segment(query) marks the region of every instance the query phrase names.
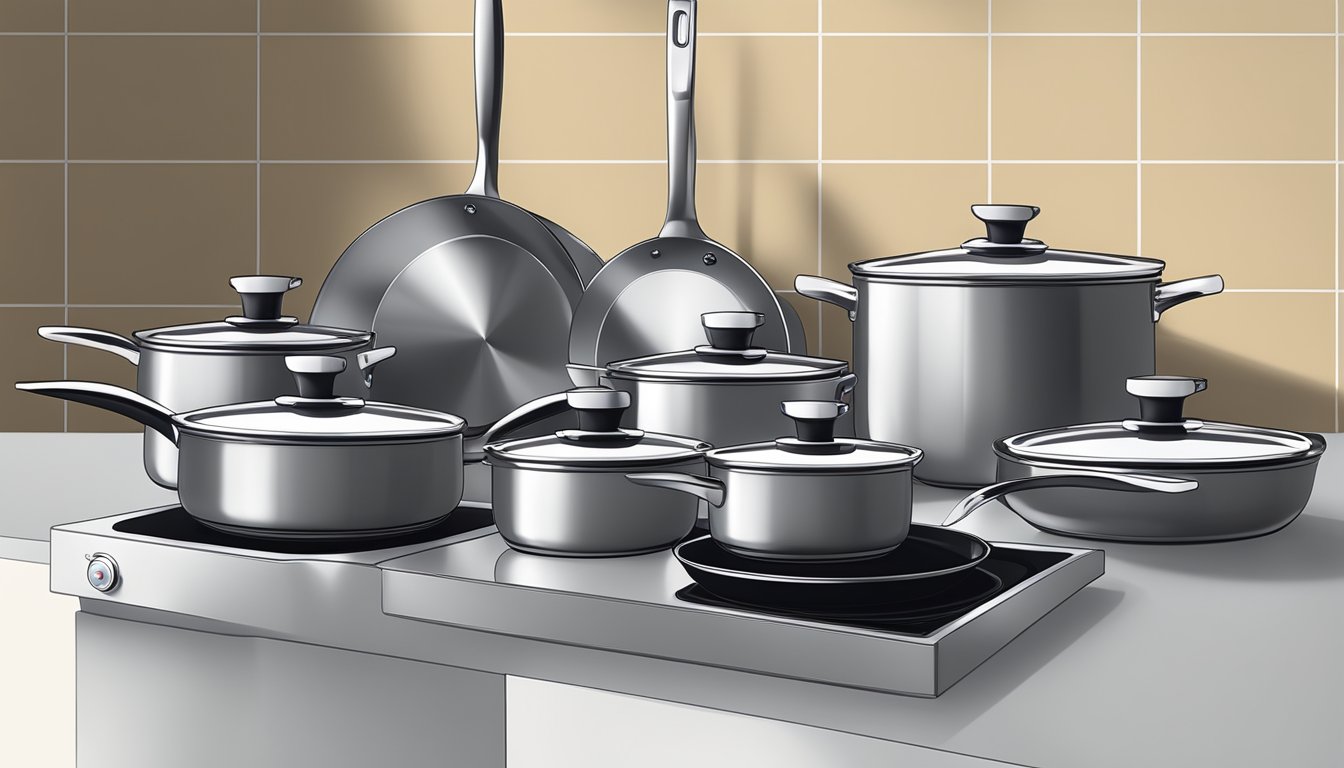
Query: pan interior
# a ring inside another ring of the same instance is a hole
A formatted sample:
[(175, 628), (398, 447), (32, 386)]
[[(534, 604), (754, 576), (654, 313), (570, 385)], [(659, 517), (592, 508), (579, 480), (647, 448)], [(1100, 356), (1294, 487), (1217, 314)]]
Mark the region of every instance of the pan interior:
[[(568, 332), (572, 317), (571, 304), (551, 272), (527, 250), (509, 241), (486, 235), (468, 235), (435, 245), (422, 252), (391, 282), (376, 311), (372, 328), (380, 346), (396, 346), (399, 354), (379, 368), (371, 389), (374, 399), (454, 413), (476, 428), (493, 423), (521, 403), (571, 386), (565, 367)], [(415, 365), (397, 366), (398, 359), (415, 361)]]
[(666, 351), (686, 350), (705, 343), (705, 335), (700, 316), (709, 312), (750, 309), (732, 290), (712, 277), (684, 270), (665, 270), (650, 273), (631, 282), (611, 306), (604, 320), (597, 355), (603, 361), (623, 360), (644, 354), (651, 349)]

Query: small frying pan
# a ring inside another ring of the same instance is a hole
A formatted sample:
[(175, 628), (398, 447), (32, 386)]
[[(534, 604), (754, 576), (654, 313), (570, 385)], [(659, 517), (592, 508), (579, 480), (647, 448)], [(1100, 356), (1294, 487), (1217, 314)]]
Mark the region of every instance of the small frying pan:
[(523, 403), (571, 386), (565, 369), (567, 332), (586, 283), (602, 261), (576, 238), (553, 223), (500, 199), (496, 185), (503, 74), (502, 0), (476, 0), (474, 32), (478, 150), (475, 174), (466, 193), (423, 200), (389, 215), (366, 230), (345, 250), (323, 283), (312, 312), (312, 322), (336, 327), (366, 329), (399, 350), (397, 362), (382, 369), (371, 394), (375, 399), (453, 413), (466, 419), (474, 435)]
[(576, 311), (569, 339), (569, 361), (580, 366), (603, 366), (612, 361), (693, 348), (705, 341), (700, 314), (718, 311), (754, 311), (765, 315), (765, 323), (756, 331), (755, 343), (769, 349), (805, 353), (806, 345), (799, 322), (756, 270), (725, 246), (709, 238), (698, 223), (695, 210), (694, 73), (697, 5), (695, 0), (670, 0), (668, 6), (667, 77), (668, 99), (669, 197), (666, 221), (658, 236), (630, 247), (608, 262), (590, 283)]

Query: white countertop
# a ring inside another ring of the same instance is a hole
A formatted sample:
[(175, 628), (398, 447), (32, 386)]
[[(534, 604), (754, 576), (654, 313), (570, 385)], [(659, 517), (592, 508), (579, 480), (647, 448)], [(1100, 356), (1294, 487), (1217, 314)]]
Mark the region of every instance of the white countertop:
[[(548, 663), (541, 654), (510, 656), (505, 639), (489, 644), (506, 659), (494, 670), (783, 720), (1033, 766), (1238, 765), (1344, 766), (1344, 733), (1337, 724), (1344, 702), (1344, 460), (1336, 446), (1323, 457), (1312, 502), (1300, 518), (1279, 533), (1253, 540), (1201, 545), (1145, 545), (1086, 542), (1040, 533), (998, 504), (985, 507), (957, 526), (988, 539), (1106, 549), (1106, 573), (1036, 624), (937, 699), (920, 699), (692, 667), (611, 653), (584, 669), (585, 653), (556, 649), (564, 667)], [(2, 435), (0, 463), (10, 500), (0, 521), (0, 556), (40, 560), (49, 525), (165, 503), (173, 495), (150, 484), (139, 465), (139, 435)], [(956, 491), (919, 488), (915, 521), (937, 523), (961, 494)]]

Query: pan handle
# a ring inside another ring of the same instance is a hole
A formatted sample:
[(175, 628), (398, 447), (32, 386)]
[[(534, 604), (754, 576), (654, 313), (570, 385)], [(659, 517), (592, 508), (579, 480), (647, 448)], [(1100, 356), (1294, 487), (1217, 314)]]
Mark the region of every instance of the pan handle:
[(722, 507), (726, 500), (727, 488), (724, 482), (716, 478), (680, 473), (655, 472), (627, 474), (626, 479), (638, 485), (662, 488), (695, 496), (715, 507)]
[(122, 357), (138, 367), (141, 351), (133, 341), (117, 334), (105, 331), (77, 327), (55, 326), (43, 326), (38, 328), (38, 333), (42, 338), (62, 343), (77, 345), (109, 352)]
[(467, 194), (499, 198), (497, 185), (504, 63), (504, 28), (502, 0), (475, 0), (473, 41), (474, 45), (475, 105), (478, 145), (475, 173), (466, 192)]
[(859, 295), (857, 289), (849, 285), (817, 276), (805, 275), (798, 275), (795, 279), (795, 290), (800, 294), (819, 301), (833, 304), (847, 311), (852, 322), (856, 317), (859, 304)]
[(696, 141), (694, 121), (694, 89), (697, 22), (697, 0), (668, 0), (667, 60), (668, 176), (669, 192), (666, 219), (659, 237), (680, 237), (704, 240), (708, 238), (698, 222), (695, 207)]
[(157, 431), (177, 446), (179, 440), (178, 428), (173, 422), (173, 413), (162, 405), (128, 389), (102, 383), (82, 381), (39, 381), (35, 382), (19, 382), (14, 385), (17, 389), (69, 401), (90, 405), (123, 415)]
[(942, 526), (949, 526), (963, 519), (980, 506), (1006, 495), (1020, 491), (1038, 488), (1061, 487), (1090, 488), (1121, 491), (1149, 491), (1167, 493), (1184, 493), (1198, 488), (1197, 481), (1167, 476), (1143, 474), (1125, 474), (1079, 470), (1060, 474), (1042, 475), (1004, 481), (982, 488), (963, 499), (943, 521)]

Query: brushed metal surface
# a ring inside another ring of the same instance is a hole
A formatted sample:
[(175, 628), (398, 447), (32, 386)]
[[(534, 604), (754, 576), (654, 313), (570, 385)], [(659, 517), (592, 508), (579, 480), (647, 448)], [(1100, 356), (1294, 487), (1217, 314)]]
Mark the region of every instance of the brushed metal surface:
[(859, 437), (918, 446), (926, 453), (914, 476), (929, 484), (965, 487), (988, 485), (996, 479), (992, 441), (1005, 436), (1051, 426), (1137, 416), (1137, 405), (1125, 390), (1125, 378), (1154, 372), (1153, 282), (1047, 286), (1003, 286), (907, 285), (855, 278), (860, 302), (854, 329), (853, 366), (860, 379), (855, 394), (855, 427)]
[(179, 496), (185, 509), (199, 520), (224, 526), (254, 529), (259, 535), (308, 534), (316, 537), (397, 529), (429, 523), (450, 513), (460, 502), (463, 490), (461, 434), (433, 440), (395, 444), (270, 445), (259, 443), (217, 441), (191, 434), (181, 435)]
[[(1194, 543), (1250, 538), (1275, 532), (1297, 519), (1312, 495), (1319, 456), (1298, 464), (1272, 468), (1208, 470), (1162, 470), (1162, 474), (1199, 482), (1199, 488), (1180, 494), (1145, 493), (1137, 494), (1086, 488), (1064, 488), (1022, 491), (1005, 497), (1002, 503), (1032, 525), (1050, 533), (1086, 539), (1139, 542)], [(1000, 456), (996, 467), (1000, 480), (1070, 474), (1078, 467), (1040, 465)], [(1134, 469), (1097, 465), (1097, 469), (1120, 474), (1134, 474)]]
[[(492, 471), (492, 497), (495, 522), (500, 534), (513, 548), (529, 552), (583, 557), (638, 554), (669, 548), (690, 532), (696, 522), (698, 503), (694, 497), (636, 485), (625, 480), (626, 470), (589, 471), (583, 470), (560, 471), (493, 466)], [(707, 466), (703, 459), (668, 464), (669, 471), (703, 472)]]

